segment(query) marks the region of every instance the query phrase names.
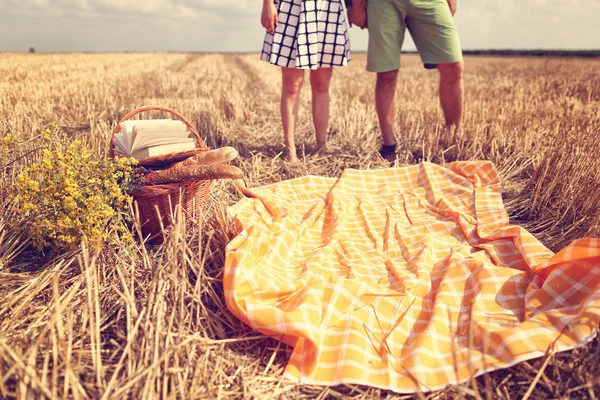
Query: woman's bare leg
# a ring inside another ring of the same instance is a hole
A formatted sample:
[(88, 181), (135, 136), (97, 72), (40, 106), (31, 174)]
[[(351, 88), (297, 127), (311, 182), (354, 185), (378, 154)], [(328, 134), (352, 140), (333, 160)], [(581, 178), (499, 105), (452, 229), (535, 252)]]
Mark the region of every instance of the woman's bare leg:
[(284, 134), (285, 146), (285, 160), (292, 163), (298, 162), (295, 143), (295, 132), (298, 116), (300, 94), (304, 79), (304, 69), (299, 69), (282, 67), (282, 84), (281, 107), (281, 115)]
[(310, 71), (310, 78), (312, 93), (312, 112), (316, 138), (316, 151), (323, 149), (326, 143), (329, 126), (329, 103), (330, 99), (329, 92), (330, 81), (333, 73), (333, 68), (318, 68), (320, 69)]

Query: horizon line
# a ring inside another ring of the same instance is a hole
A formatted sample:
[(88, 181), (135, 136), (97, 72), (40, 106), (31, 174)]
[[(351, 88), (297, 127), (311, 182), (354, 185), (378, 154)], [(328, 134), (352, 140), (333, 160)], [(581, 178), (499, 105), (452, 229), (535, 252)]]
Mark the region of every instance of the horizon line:
[[(0, 53), (28, 53), (31, 49), (35, 49), (37, 53), (54, 53), (58, 54), (79, 53), (180, 53), (203, 54), (259, 54), (261, 51), (246, 51), (242, 50), (238, 51), (230, 50), (217, 51), (203, 50), (69, 50), (40, 50), (33, 46), (25, 50), (7, 50), (5, 51), (0, 49)], [(497, 51), (520, 52), (600, 52), (600, 48), (510, 48), (497, 48), (482, 48), (462, 49), (463, 53), (476, 52), (492, 52)], [(403, 50), (402, 53), (409, 54), (418, 53), (418, 50)], [(367, 50), (352, 50), (353, 53), (367, 53)]]

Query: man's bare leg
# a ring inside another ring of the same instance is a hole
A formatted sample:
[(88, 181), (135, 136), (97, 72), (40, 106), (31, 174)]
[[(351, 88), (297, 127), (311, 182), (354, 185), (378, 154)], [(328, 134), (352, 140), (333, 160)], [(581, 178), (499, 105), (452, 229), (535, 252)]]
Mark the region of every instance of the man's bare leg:
[(463, 108), (463, 93), (464, 93), (462, 76), (463, 68), (463, 62), (457, 62), (459, 63), (439, 64), (438, 69), (440, 73), (440, 82), (439, 93), (441, 106), (444, 114), (446, 127), (445, 138), (446, 143), (450, 145), (453, 144), (461, 128)]
[(383, 158), (391, 162), (395, 160), (396, 156), (396, 143), (394, 131), (396, 123), (396, 92), (398, 76), (398, 70), (394, 70), (377, 74), (376, 93), (376, 108), (383, 140), (383, 146), (380, 152)]

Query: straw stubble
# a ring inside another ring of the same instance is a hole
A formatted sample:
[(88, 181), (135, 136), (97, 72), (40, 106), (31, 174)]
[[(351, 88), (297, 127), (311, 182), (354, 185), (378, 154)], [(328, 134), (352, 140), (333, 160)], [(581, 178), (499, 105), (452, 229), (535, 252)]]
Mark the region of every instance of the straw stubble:
[[(84, 244), (79, 252), (41, 259), (28, 258), (26, 236), (6, 228), (4, 211), (0, 219), (0, 398), (12, 398), (269, 398), (414, 398), (352, 384), (329, 388), (299, 385), (281, 378), (291, 349), (274, 339), (253, 332), (227, 310), (222, 293), (222, 269), (225, 245), (236, 235), (236, 228), (224, 209), (242, 196), (229, 180), (213, 181), (206, 225), (186, 230), (179, 209), (174, 212), (175, 222), (161, 246), (115, 245), (98, 249), (92, 244)], [(380, 168), (390, 166), (378, 157), (379, 133), (373, 97), (374, 76), (364, 71), (366, 58), (357, 53), (350, 68), (336, 69), (331, 87), (331, 123), (327, 151), (313, 154), (315, 146), (310, 111), (310, 90), (303, 90), (297, 136), (299, 166), (282, 162), (283, 139), (279, 118), (280, 70), (258, 61), (256, 55), (147, 54), (107, 55), (0, 54), (0, 108), (2, 132), (30, 141), (51, 123), (58, 123), (70, 139), (81, 138), (102, 156), (118, 118), (141, 105), (156, 104), (175, 109), (192, 121), (210, 148), (233, 146), (241, 155), (231, 163), (243, 171), (245, 184), (254, 187), (308, 174), (338, 177), (345, 168)], [(554, 251), (573, 239), (588, 235), (600, 235), (600, 163), (598, 159), (600, 123), (600, 61), (583, 59), (466, 57), (464, 130), (454, 142), (446, 140), (437, 98), (437, 74), (423, 69), (417, 56), (404, 55), (398, 92), (398, 156), (395, 167), (427, 160), (441, 163), (456, 160), (486, 159), (493, 161), (503, 177), (503, 196), (512, 220), (533, 232)], [(600, 389), (598, 340), (579, 350), (555, 354), (471, 380), (470, 384), (419, 397), (432, 398), (474, 397), (479, 398), (595, 398)], [(32, 153), (3, 168), (0, 189), (5, 194), (19, 169), (36, 159)], [(138, 223), (133, 228), (139, 237), (141, 230)]]

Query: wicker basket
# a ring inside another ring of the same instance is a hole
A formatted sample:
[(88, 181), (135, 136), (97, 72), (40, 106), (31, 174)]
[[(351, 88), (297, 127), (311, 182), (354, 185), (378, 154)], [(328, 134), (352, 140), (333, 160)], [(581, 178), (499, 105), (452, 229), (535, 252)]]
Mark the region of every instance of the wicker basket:
[[(150, 186), (145, 186), (143, 190), (132, 194), (133, 199), (137, 206), (143, 235), (147, 238), (150, 243), (157, 244), (163, 240), (162, 229), (171, 225), (171, 217), (174, 213), (175, 206), (181, 204), (187, 225), (203, 224), (203, 213), (206, 207), (209, 196), (210, 180), (195, 180), (170, 184)], [(110, 143), (109, 157), (115, 157), (113, 141), (114, 135), (120, 132), (120, 124), (138, 114), (147, 111), (164, 111), (177, 117), (190, 129), (196, 140), (196, 150), (179, 153), (172, 153), (140, 160), (138, 164), (148, 167), (156, 167), (165, 166), (181, 160), (208, 149), (194, 126), (175, 110), (156, 106), (145, 106), (132, 111), (125, 115), (119, 122), (113, 133)]]

